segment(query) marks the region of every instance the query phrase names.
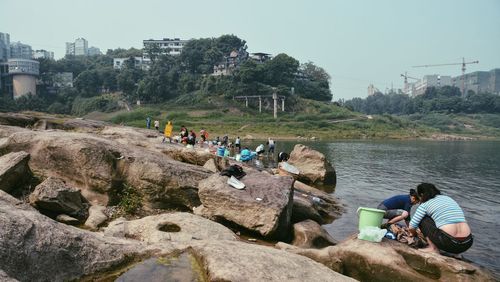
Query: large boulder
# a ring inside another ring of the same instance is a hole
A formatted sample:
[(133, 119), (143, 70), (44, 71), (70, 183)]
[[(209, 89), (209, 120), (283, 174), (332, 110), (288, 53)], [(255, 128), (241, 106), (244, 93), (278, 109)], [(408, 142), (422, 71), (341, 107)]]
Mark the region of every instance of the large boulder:
[(228, 221), (245, 228), (257, 232), (266, 237), (281, 237), (288, 236), (290, 227), (291, 219), (293, 192), (293, 178), (273, 175), (248, 168), (245, 170), (246, 174), (240, 181), (246, 185), (246, 188), (239, 190), (234, 188), (227, 184), (228, 177), (215, 174), (199, 183), (199, 195), (202, 206), (196, 209), (195, 212), (209, 218), (219, 221)]
[(161, 151), (171, 158), (178, 161), (191, 164), (202, 166), (209, 160), (214, 158), (214, 154), (212, 154), (207, 150), (200, 148), (191, 148), (175, 146), (168, 146)]
[(209, 176), (210, 172), (202, 167), (187, 164), (170, 159), (157, 151), (133, 145), (127, 145), (108, 139), (101, 138), (93, 134), (56, 131), (19, 131), (12, 134), (1, 144), (0, 149), (8, 152), (25, 150), (31, 154), (30, 168), (42, 175), (49, 176), (56, 176), (81, 189), (83, 196), (95, 204), (107, 205), (110, 200), (117, 202), (116, 195), (126, 185), (133, 188), (141, 195), (146, 208), (153, 207), (163, 208), (168, 206), (185, 207), (191, 208), (200, 204), (197, 192), (197, 182)]
[(28, 163), (30, 159), (30, 155), (25, 152), (13, 152), (0, 157), (0, 190), (7, 191), (5, 192), (11, 193), (18, 189), (22, 189), (24, 185), (31, 180), (32, 174), (30, 169)]
[(317, 281), (356, 281), (331, 270), (327, 267), (307, 258), (264, 246), (247, 244), (236, 241), (201, 241), (197, 244), (192, 246), (193, 250), (203, 259), (210, 281), (295, 281), (299, 282), (306, 281), (310, 282)]
[(78, 189), (68, 186), (63, 180), (53, 177), (49, 177), (40, 184), (36, 186), (34, 191), (30, 194), (29, 199), (30, 202), (33, 206), (42, 211), (57, 215), (60, 214), (67, 214), (81, 218), (86, 217), (87, 202)]
[(127, 241), (116, 238), (109, 238), (59, 223), (43, 215), (28, 205), (22, 203), (4, 192), (0, 190), (0, 267), (9, 277), (22, 281), (66, 281), (75, 280), (85, 275), (116, 267), (127, 262), (136, 255), (143, 255), (152, 251), (143, 244), (137, 241)]
[(358, 239), (352, 237), (339, 244), (322, 249), (300, 249), (280, 242), (277, 247), (294, 253), (303, 255), (321, 263), (333, 270), (361, 281), (485, 281), (495, 281), (494, 277), (488, 271), (464, 261), (436, 254), (419, 251), (397, 241), (385, 239), (380, 243), (375, 243)]
[(343, 204), (334, 196), (318, 189), (310, 186), (299, 181), (294, 181), (294, 196), (292, 221), (296, 223), (307, 219), (311, 219), (321, 224), (327, 224), (340, 217), (345, 209)]
[(0, 125), (7, 125), (19, 127), (23, 127), (32, 126), (38, 119), (39, 118), (18, 113), (1, 113), (0, 111)]
[(106, 207), (99, 205), (92, 205), (89, 209), (88, 214), (89, 212), (89, 215), (84, 224), (84, 225), (92, 230), (95, 230), (108, 219), (107, 215), (105, 213)]
[(177, 212), (145, 217), (140, 219), (128, 221), (122, 218), (112, 221), (104, 230), (104, 235), (126, 238), (132, 238), (149, 243), (176, 242), (183, 242), (187, 243), (194, 240), (236, 240), (236, 235), (227, 228), (220, 224), (206, 219), (200, 216), (182, 212)]
[(300, 180), (308, 184), (324, 187), (326, 190), (331, 191), (335, 188), (336, 182), (336, 173), (334, 168), (323, 154), (306, 146), (301, 144), (297, 144), (291, 153), (288, 162), (298, 168), (300, 172), (298, 178)]
[(293, 225), (293, 230), (294, 238), (292, 242), (292, 245), (302, 248), (322, 248), (334, 245), (338, 243), (316, 222), (312, 220), (306, 220), (301, 222), (300, 222)]

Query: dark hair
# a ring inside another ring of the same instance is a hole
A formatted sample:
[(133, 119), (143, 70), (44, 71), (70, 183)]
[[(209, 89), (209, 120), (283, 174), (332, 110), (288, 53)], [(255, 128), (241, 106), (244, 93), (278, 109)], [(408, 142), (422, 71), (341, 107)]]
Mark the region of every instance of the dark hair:
[(433, 198), (437, 195), (440, 195), (441, 193), (433, 184), (427, 183), (422, 183), (417, 186), (417, 190), (419, 198), (420, 198), (421, 202), (425, 202)]
[(415, 197), (418, 201), (419, 199), (419, 197), (415, 189), (411, 188), (413, 189), (410, 189), (409, 195)]

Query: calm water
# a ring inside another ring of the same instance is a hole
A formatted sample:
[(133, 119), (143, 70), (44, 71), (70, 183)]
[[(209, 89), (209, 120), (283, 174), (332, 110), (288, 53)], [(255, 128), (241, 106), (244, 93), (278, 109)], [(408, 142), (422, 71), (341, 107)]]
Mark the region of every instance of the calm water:
[[(422, 182), (434, 183), (442, 192), (456, 200), (463, 209), (475, 237), (474, 245), (464, 253), (464, 257), (493, 271), (498, 275), (500, 271), (500, 241), (499, 237), (500, 195), (500, 142), (479, 141), (475, 142), (398, 141), (343, 141), (327, 143), (323, 142), (300, 142), (324, 153), (334, 165), (337, 173), (337, 186), (334, 194), (347, 205), (347, 211), (342, 217), (331, 224), (324, 226), (334, 238), (341, 240), (352, 234), (357, 232), (357, 219), (356, 210), (359, 206), (375, 207), (384, 199), (397, 194), (404, 194)], [(290, 152), (296, 142), (277, 142), (277, 151)]]

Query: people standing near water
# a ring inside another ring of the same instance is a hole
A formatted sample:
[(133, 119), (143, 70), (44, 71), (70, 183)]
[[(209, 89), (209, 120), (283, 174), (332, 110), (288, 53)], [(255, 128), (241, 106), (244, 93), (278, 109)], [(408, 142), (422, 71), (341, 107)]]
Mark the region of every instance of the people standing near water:
[(146, 123), (147, 129), (150, 129), (151, 125), (151, 118), (148, 116), (146, 119)]
[(255, 151), (257, 155), (260, 155), (264, 153), (265, 151), (264, 145), (262, 144), (261, 144), (257, 146)]
[(208, 133), (203, 127), (200, 131), (200, 137), (201, 141), (200, 142), (200, 146), (203, 147), (203, 145), (207, 139), (208, 137)]
[(238, 135), (235, 141), (235, 143), (236, 153), (240, 153), (241, 149), (241, 140), (239, 136)]
[(268, 148), (268, 154), (274, 154), (275, 142), (271, 137), (269, 137), (267, 143), (269, 147)]
[(222, 139), (222, 145), (226, 146), (228, 145), (229, 139), (227, 134), (225, 134)]
[(407, 195), (397, 195), (387, 199), (380, 203), (376, 209), (385, 210), (384, 218), (389, 221), (381, 227), (386, 227), (391, 224), (396, 223), (404, 219), (408, 225), (408, 220), (406, 220), (410, 214), (411, 206), (417, 204), (419, 200), (415, 189), (410, 189), (410, 193)]
[(172, 138), (173, 125), (171, 121), (168, 121), (165, 127), (164, 133), (164, 137), (162, 141), (162, 143), (166, 141), (167, 137), (169, 141), (169, 143), (173, 143), (172, 142), (171, 136)]
[(155, 120), (154, 122), (154, 126), (157, 131), (160, 132), (159, 130), (160, 124), (159, 120)]
[(428, 252), (438, 252), (442, 250), (450, 253), (457, 254), (464, 252), (472, 246), (473, 242), (473, 237), (469, 226), (465, 218), (463, 211), (456, 201), (449, 197), (442, 194), (433, 184), (427, 183), (421, 183), (417, 188), (417, 193), (421, 202), (410, 222), (410, 231), (415, 237), (416, 233), (416, 228), (420, 229), (422, 233), (426, 238), (429, 246), (422, 250)]

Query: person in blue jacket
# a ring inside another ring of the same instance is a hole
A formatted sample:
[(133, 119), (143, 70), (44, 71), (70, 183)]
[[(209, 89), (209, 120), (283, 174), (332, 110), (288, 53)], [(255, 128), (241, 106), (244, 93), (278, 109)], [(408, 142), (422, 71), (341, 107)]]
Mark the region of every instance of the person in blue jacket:
[(246, 162), (251, 160), (255, 157), (256, 153), (249, 150), (248, 147), (246, 147), (241, 151), (240, 156), (240, 160), (244, 162)]
[(410, 193), (406, 195), (397, 195), (387, 199), (378, 205), (377, 209), (383, 210), (385, 211), (384, 218), (389, 220), (384, 226), (388, 226), (389, 225), (400, 221), (405, 220), (408, 226), (408, 220), (407, 219), (410, 214), (411, 207), (419, 202), (419, 199), (415, 190), (416, 189), (410, 189)]

